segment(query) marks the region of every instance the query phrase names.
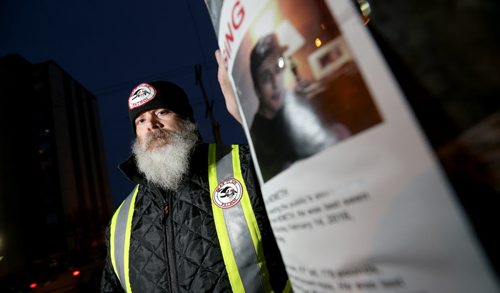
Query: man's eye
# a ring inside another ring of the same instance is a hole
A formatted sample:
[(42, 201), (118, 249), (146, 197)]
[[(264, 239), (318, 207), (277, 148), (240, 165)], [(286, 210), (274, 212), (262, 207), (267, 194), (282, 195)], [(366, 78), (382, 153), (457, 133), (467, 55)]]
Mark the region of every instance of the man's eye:
[(146, 119), (140, 119), (136, 120), (136, 125), (143, 124), (145, 120)]
[(171, 112), (167, 110), (162, 110), (158, 112), (157, 113), (158, 116), (167, 115)]

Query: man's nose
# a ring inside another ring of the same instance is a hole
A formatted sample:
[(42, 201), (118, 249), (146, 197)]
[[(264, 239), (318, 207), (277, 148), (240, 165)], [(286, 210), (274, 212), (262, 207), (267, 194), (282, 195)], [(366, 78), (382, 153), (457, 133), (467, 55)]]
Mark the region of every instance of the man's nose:
[(271, 80), (272, 88), (275, 89), (278, 87), (278, 79), (281, 77), (276, 74), (271, 75), (273, 76)]
[(163, 128), (163, 124), (157, 119), (153, 118), (148, 120), (148, 131), (152, 131), (158, 129)]

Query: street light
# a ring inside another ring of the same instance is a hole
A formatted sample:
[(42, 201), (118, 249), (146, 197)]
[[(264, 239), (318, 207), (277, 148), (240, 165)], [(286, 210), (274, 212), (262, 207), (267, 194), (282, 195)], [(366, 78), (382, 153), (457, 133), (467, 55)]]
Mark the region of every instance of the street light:
[[(2, 248), (3, 241), (1, 235), (0, 237), (0, 254), (2, 251), (3, 246)], [(4, 258), (4, 256), (2, 255), (0, 255), (0, 263)]]

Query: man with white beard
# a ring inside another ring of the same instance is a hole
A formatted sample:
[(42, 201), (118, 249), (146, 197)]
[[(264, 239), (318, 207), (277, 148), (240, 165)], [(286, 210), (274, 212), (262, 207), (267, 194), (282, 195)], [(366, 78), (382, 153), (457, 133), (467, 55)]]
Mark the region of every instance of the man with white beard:
[[(145, 122), (139, 122), (137, 126), (137, 138), (133, 145), (133, 152), (135, 156), (138, 168), (145, 176), (150, 181), (166, 189), (176, 190), (188, 168), (188, 164), (189, 156), (198, 138), (196, 131), (196, 126), (191, 122), (187, 120), (180, 120), (177, 122), (180, 129), (177, 131), (173, 131), (159, 128), (155, 131), (149, 132), (145, 126)], [(144, 116), (151, 115), (156, 115), (159, 120), (163, 120), (166, 116), (171, 115), (171, 112), (163, 108), (143, 112), (137, 119), (142, 120)]]
[(285, 292), (290, 290), (290, 284), (275, 240), (265, 210), (248, 147), (236, 145), (226, 146), (202, 143), (194, 121), (192, 109), (184, 91), (175, 84), (164, 81), (153, 81), (140, 84), (133, 89), (128, 100), (129, 115), (136, 138), (133, 144), (131, 157), (119, 166), (122, 171), (137, 186), (117, 210), (107, 230), (108, 253), (101, 283), (101, 292)]

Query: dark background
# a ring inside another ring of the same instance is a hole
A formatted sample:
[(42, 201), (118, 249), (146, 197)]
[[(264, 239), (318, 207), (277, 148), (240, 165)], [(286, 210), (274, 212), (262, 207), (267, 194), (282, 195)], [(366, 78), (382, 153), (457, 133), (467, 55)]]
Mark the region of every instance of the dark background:
[(179, 84), (188, 92), (204, 140), (213, 141), (210, 122), (206, 117), (201, 89), (196, 85), (194, 66), (199, 63), (202, 67), (202, 77), (208, 95), (214, 102), (214, 111), (217, 119), (220, 123), (223, 140), (227, 142), (245, 142), (243, 132), (227, 113), (216, 79), (216, 63), (214, 55), (217, 45), (215, 33), (203, 0), (170, 1), (166, 0), (124, 1), (64, 1), (56, 0), (32, 1), (0, 0), (0, 56), (13, 53), (19, 54), (32, 63), (39, 63), (50, 59), (54, 61), (97, 97), (104, 144), (106, 152), (114, 206), (118, 205), (129, 192), (132, 186), (117, 170), (116, 166), (129, 155), (132, 132), (127, 114), (127, 98), (133, 87), (139, 82), (157, 79), (167, 79)]
[[(52, 60), (97, 97), (107, 164), (114, 207), (128, 194), (132, 186), (116, 169), (116, 165), (128, 156), (132, 134), (127, 114), (126, 101), (129, 91), (139, 82), (156, 79), (167, 79), (178, 83), (188, 91), (204, 141), (214, 141), (201, 90), (195, 81), (194, 65), (201, 64), (202, 77), (209, 99), (213, 100), (215, 116), (221, 126), (222, 140), (227, 143), (246, 141), (238, 124), (227, 114), (216, 79), (216, 64), (213, 53), (217, 46), (214, 31), (203, 0), (87, 1), (38, 0), (0, 0), (0, 55), (19, 54), (33, 64)], [(497, 21), (500, 14), (500, 4), (493, 0), (426, 0), (422, 1), (372, 0), (371, 4), (372, 12), (367, 26), (385, 56), (447, 174), (453, 187), (492, 263), (498, 270), (500, 242), (494, 239), (500, 186), (500, 69), (500, 26)], [(3, 127), (16, 127), (16, 121), (3, 121)]]

